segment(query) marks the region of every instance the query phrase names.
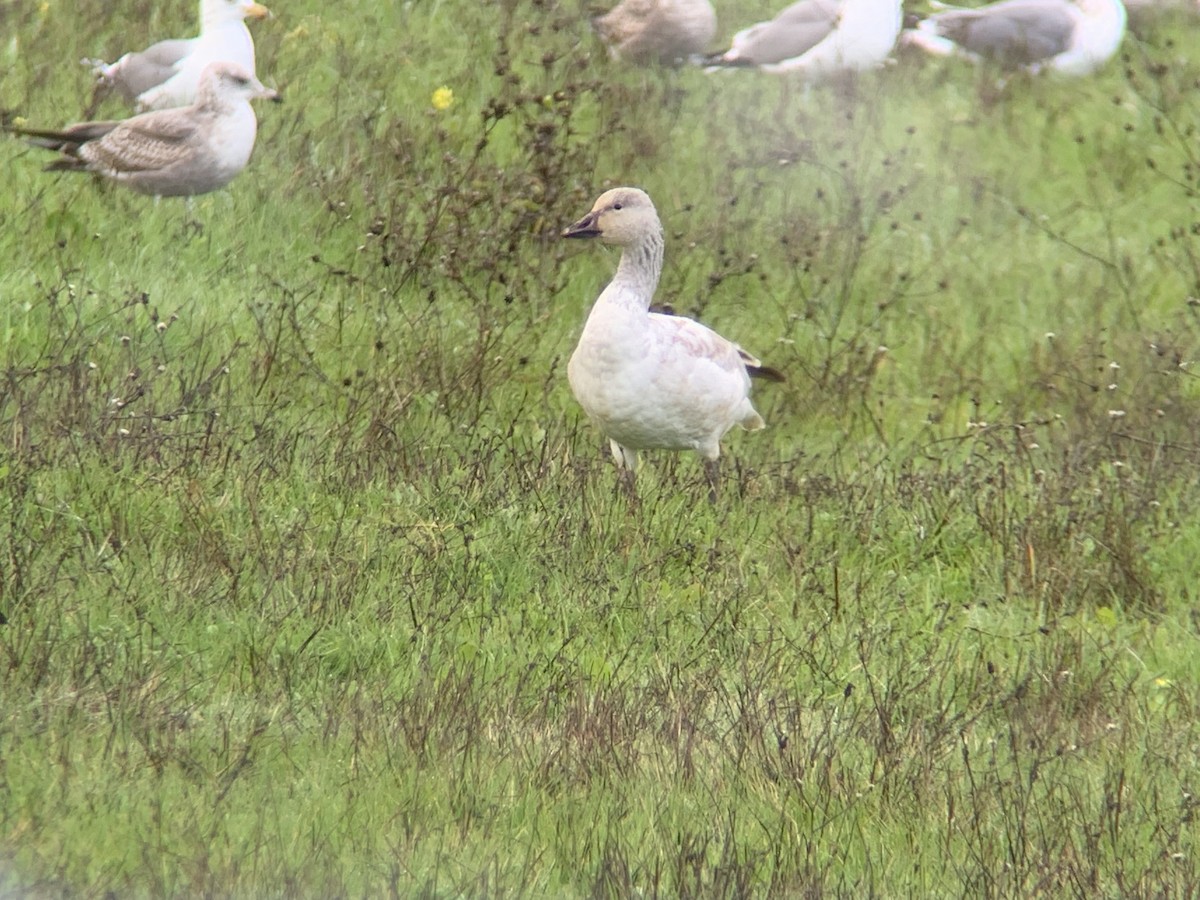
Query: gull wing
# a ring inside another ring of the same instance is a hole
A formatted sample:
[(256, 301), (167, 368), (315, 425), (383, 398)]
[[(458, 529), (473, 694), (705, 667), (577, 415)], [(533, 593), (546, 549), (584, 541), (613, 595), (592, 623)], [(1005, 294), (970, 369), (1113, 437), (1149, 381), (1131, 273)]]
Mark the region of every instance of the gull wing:
[(800, 56), (829, 36), (837, 26), (840, 15), (840, 3), (835, 0), (801, 0), (782, 10), (774, 19), (751, 26), (735, 35), (727, 59), (752, 65), (772, 64)]
[(1064, 52), (1070, 48), (1077, 22), (1068, 5), (1061, 0), (1009, 0), (978, 10), (959, 10), (944, 12), (935, 16), (937, 32), (973, 54), (1009, 65), (1022, 65), (1039, 62)]

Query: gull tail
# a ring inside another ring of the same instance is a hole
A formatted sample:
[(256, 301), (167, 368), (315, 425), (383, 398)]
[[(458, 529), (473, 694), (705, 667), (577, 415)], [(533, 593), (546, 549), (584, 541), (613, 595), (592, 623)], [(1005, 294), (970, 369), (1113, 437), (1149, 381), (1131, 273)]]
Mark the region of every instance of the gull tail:
[(961, 49), (956, 43), (943, 35), (940, 30), (940, 25), (933, 17), (919, 21), (914, 29), (904, 31), (899, 39), (902, 45), (915, 47), (935, 56), (951, 56), (959, 53)]
[(705, 68), (706, 73), (722, 70), (742, 68), (754, 68), (756, 64), (752, 62), (736, 57), (729, 57), (730, 50), (705, 56), (699, 57), (697, 63)]
[(115, 128), (119, 123), (115, 121), (102, 121), (78, 123), (59, 130), (26, 128), (21, 126), (5, 125), (5, 130), (26, 138), (28, 143), (39, 148), (66, 153), (72, 152), (83, 144), (104, 136)]

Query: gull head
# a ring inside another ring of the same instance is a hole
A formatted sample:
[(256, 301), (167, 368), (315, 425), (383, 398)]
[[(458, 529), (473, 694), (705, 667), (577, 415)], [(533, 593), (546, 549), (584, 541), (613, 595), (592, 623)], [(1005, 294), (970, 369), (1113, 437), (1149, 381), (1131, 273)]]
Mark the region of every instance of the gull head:
[(246, 19), (263, 19), (270, 16), (270, 10), (265, 6), (251, 0), (201, 0), (201, 14), (202, 30), (217, 27), (225, 23), (242, 21)]
[(201, 74), (197, 96), (197, 105), (222, 105), (257, 99), (278, 99), (278, 93), (274, 90), (266, 87), (248, 70), (242, 65), (229, 61), (217, 61), (207, 65)]
[(264, 19), (271, 15), (269, 8), (251, 0), (201, 0), (200, 7), (201, 33), (218, 30), (232, 23), (239, 23), (247, 19)]
[(239, 0), (232, 5), (237, 7), (241, 18), (260, 19), (270, 18), (271, 14), (270, 9), (256, 2), (251, 2), (251, 0)]
[(595, 202), (591, 210), (581, 219), (563, 231), (563, 236), (570, 238), (597, 238), (603, 243), (625, 247), (640, 243), (649, 238), (661, 233), (661, 226), (654, 206), (649, 196), (642, 190), (630, 187), (618, 187), (605, 192)]

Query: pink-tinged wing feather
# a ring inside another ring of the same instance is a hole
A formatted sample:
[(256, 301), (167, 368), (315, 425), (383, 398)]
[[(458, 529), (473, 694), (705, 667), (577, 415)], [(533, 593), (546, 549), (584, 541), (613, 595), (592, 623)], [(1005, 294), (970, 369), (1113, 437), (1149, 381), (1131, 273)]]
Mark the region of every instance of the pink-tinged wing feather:
[(652, 328), (656, 329), (661, 337), (671, 345), (671, 354), (682, 353), (698, 361), (707, 361), (727, 371), (745, 370), (745, 364), (738, 346), (700, 323), (684, 317), (651, 313), (649, 317)]

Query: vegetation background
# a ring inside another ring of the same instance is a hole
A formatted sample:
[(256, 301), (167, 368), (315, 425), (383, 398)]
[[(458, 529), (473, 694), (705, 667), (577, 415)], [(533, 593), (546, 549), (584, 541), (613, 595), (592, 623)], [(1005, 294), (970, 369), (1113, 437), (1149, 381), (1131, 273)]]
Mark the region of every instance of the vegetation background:
[[(9, 896), (823, 896), (1191, 896), (1200, 882), (1195, 823), (1200, 663), (1200, 478), (1198, 107), (1200, 23), (1168, 14), (1127, 38), (1120, 58), (1089, 80), (1016, 77), (901, 54), (885, 71), (820, 88), (757, 73), (641, 70), (610, 62), (587, 29), (588, 6), (568, 0), (279, 1), (274, 19), (254, 24), (261, 76), (287, 99), (262, 107), (252, 165), (226, 191), (185, 203), (147, 199), (85, 178), (42, 174), (43, 154), (13, 139), (0, 142), (0, 435), (0, 895)], [(727, 438), (722, 493), (712, 505), (695, 458), (647, 453), (636, 507), (620, 492), (601, 440), (569, 396), (564, 363), (616, 256), (557, 238), (606, 186), (639, 184), (655, 198), (669, 235), (661, 300), (702, 319), (790, 375), (754, 394), (770, 429)], [(83, 56), (109, 57), (194, 27), (187, 0), (0, 2), (0, 108), (46, 126), (77, 119), (91, 93)], [(771, 6), (718, 1), (722, 40)]]

